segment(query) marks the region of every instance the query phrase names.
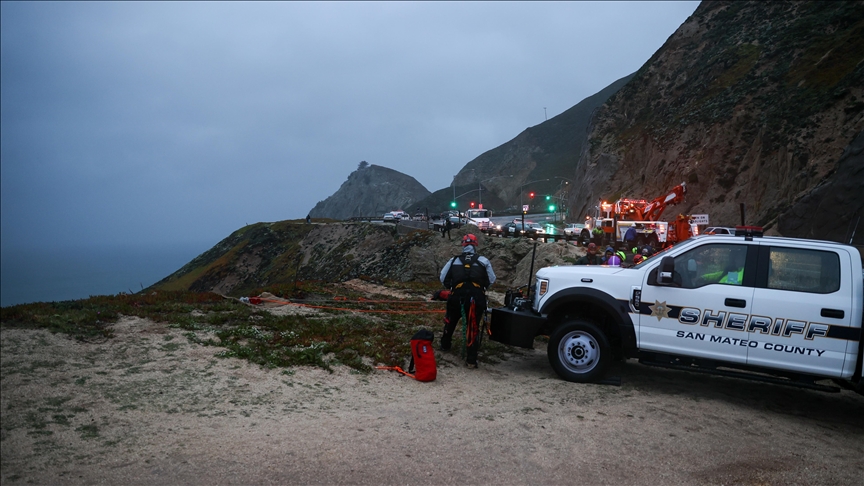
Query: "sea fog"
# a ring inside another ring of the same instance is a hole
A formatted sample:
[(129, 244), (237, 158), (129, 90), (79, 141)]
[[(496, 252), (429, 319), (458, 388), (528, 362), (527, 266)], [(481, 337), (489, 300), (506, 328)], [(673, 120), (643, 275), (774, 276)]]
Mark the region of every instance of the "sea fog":
[(112, 295), (124, 292), (138, 292), (166, 277), (213, 246), (214, 242), (197, 244), (190, 243), (147, 247), (135, 246), (102, 246), (55, 248), (4, 248), (0, 254), (0, 306), (4, 307), (24, 303), (82, 299), (94, 295)]

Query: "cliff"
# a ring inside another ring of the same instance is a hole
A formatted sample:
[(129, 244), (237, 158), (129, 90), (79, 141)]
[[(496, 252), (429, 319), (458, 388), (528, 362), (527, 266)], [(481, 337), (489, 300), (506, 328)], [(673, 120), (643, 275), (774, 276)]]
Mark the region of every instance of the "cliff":
[[(282, 221), (271, 223), (256, 223), (236, 231), (212, 248), (164, 279), (143, 291), (170, 290), (210, 291), (233, 296), (255, 295), (265, 289), (279, 295), (289, 294), (296, 280), (344, 281), (358, 278), (389, 282), (411, 283), (438, 287), (440, 271), (449, 259), (461, 253), (461, 236), (472, 230), (466, 227), (452, 231), (452, 239), (441, 238), (440, 234), (427, 231), (414, 231), (406, 235), (397, 234), (393, 225), (368, 223), (317, 223), (309, 224), (293, 221)], [(533, 242), (522, 239), (506, 239), (491, 237), (475, 232), (480, 244), (480, 253), (489, 258), (498, 277), (499, 286), (517, 286), (527, 284), (531, 261)], [(535, 268), (571, 262), (584, 253), (571, 243), (538, 243)]]
[[(588, 214), (600, 198), (613, 199), (623, 196), (654, 198), (684, 180), (689, 185), (686, 203), (674, 209), (674, 213), (708, 213), (714, 225), (733, 225), (739, 222), (739, 202), (746, 205), (748, 223), (761, 225), (785, 235), (843, 240), (863, 211), (860, 141), (864, 120), (864, 2), (704, 2), (622, 89), (611, 97), (593, 118), (587, 146), (576, 163), (576, 185), (569, 199), (576, 214)], [(831, 203), (819, 203), (828, 196)]]
[(354, 216), (380, 216), (389, 211), (401, 209), (411, 213), (414, 208), (410, 206), (415, 202), (428, 196), (430, 192), (413, 177), (388, 168), (375, 165), (368, 165), (364, 162), (354, 171), (334, 194), (319, 203), (308, 213), (314, 218), (348, 219)]

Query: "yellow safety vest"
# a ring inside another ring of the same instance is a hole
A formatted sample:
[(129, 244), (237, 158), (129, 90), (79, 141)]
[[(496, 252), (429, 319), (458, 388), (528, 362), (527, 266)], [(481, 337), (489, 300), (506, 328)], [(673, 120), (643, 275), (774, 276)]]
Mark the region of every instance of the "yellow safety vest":
[(718, 283), (737, 285), (742, 285), (744, 269), (742, 268), (737, 271), (731, 271), (721, 278)]

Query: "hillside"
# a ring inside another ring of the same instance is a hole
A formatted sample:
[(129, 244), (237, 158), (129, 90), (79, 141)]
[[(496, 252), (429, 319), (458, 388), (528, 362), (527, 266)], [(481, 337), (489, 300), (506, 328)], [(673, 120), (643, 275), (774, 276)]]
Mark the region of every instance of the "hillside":
[[(707, 213), (713, 225), (739, 224), (741, 202), (747, 207), (747, 223), (762, 225), (771, 233), (849, 241), (864, 214), (864, 200), (858, 188), (864, 178), (861, 137), (864, 132), (864, 2), (703, 2), (694, 13), (635, 74), (619, 80), (556, 117), (523, 131), (515, 138), (476, 157), (460, 170), (451, 186), (430, 192), (393, 193), (393, 188), (357, 170), (337, 193), (317, 205), (312, 214), (342, 219), (363, 213), (376, 214), (394, 206), (418, 206), (434, 213), (446, 209), (455, 195), (460, 209), (475, 201), (496, 211), (518, 210), (530, 191), (559, 196), (572, 221), (591, 213), (599, 200), (626, 196), (653, 199), (683, 181), (689, 188), (685, 202), (665, 215)], [(858, 230), (855, 242), (864, 237), (864, 230)]]
[[(455, 178), (455, 185), (430, 194), (411, 177), (379, 166), (362, 166), (350, 176), (337, 193), (317, 205), (311, 215), (343, 219), (357, 215), (374, 215), (401, 206), (408, 211), (419, 205), (435, 212), (445, 209), (454, 194), (469, 193), (459, 201), (462, 208), (482, 189), (484, 205), (500, 210), (520, 204), (520, 190), (568, 194), (570, 219), (582, 219), (600, 200), (628, 196), (655, 198), (683, 180), (689, 189), (684, 203), (666, 212), (667, 219), (679, 213), (708, 213), (713, 225), (737, 225), (740, 203), (746, 204), (747, 222), (784, 235), (848, 241), (854, 231), (856, 244), (864, 241), (862, 181), (864, 170), (864, 2), (704, 2), (633, 77), (624, 78), (559, 115), (470, 161)], [(356, 277), (433, 284), (444, 261), (459, 250), (455, 244), (427, 234), (397, 235), (393, 227), (367, 224), (304, 225), (282, 221), (244, 227), (155, 287), (242, 293), (299, 279), (343, 280)], [(491, 240), (482, 248), (491, 258), (505, 286), (527, 281), (527, 242)], [(574, 250), (558, 245), (541, 245), (541, 264), (566, 261)]]
[(739, 220), (739, 202), (746, 205), (748, 223), (762, 225), (784, 235), (842, 240), (850, 235), (864, 204), (860, 188), (864, 178), (860, 139), (864, 120), (864, 2), (704, 2), (622, 89), (612, 96), (593, 118), (588, 147), (575, 166), (577, 184), (569, 199), (576, 214), (586, 214), (600, 198), (613, 199), (624, 195), (653, 198), (684, 180), (688, 183), (687, 201), (674, 212), (709, 213), (713, 225), (735, 225)]
[(554, 193), (566, 188), (563, 183), (573, 179), (574, 164), (582, 150), (587, 138), (589, 122), (594, 111), (631, 79), (632, 74), (616, 81), (597, 93), (587, 98), (560, 114), (533, 127), (529, 127), (511, 140), (482, 154), (466, 164), (454, 178), (455, 186), (438, 190), (417, 204), (422, 207), (445, 209), (455, 194), (465, 196), (457, 198), (459, 207), (464, 208), (471, 201), (478, 201), (478, 189), (483, 191), (482, 198), (485, 207), (495, 210), (502, 210), (508, 207), (517, 208), (520, 203), (520, 187), (527, 182), (542, 180), (524, 187), (524, 191), (534, 190), (540, 193)]
[[(462, 252), (459, 243), (467, 228), (452, 231), (452, 239), (442, 239), (438, 233), (400, 228), (408, 234), (398, 232), (391, 224), (329, 222), (308, 224), (290, 221), (258, 223), (240, 229), (172, 274), (147, 289), (209, 291), (237, 297), (252, 294), (265, 288), (285, 295), (296, 280), (319, 280), (334, 282), (359, 278), (369, 280), (395, 282), (411, 282), (436, 288), (440, 271), (450, 258)], [(527, 283), (531, 260), (532, 242), (520, 239), (503, 239), (477, 234), (481, 253), (489, 258), (498, 277), (498, 287), (518, 286)], [(564, 242), (537, 245), (535, 268), (564, 263), (582, 255), (582, 250)]]
[(348, 219), (354, 216), (379, 216), (391, 210), (402, 209), (409, 212), (413, 210), (411, 204), (427, 196), (431, 193), (413, 177), (388, 168), (362, 162), (357, 170), (351, 173), (346, 180), (334, 194), (319, 203), (308, 213), (314, 218)]

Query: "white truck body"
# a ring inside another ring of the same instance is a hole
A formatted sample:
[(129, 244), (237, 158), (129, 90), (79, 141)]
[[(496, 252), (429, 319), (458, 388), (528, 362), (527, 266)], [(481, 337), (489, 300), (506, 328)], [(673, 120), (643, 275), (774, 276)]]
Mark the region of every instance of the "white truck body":
[(487, 231), (492, 228), (492, 224), (490, 220), (491, 216), (491, 210), (485, 209), (470, 209), (465, 211), (465, 217), (468, 224), (475, 225), (482, 231)]
[[(594, 381), (601, 375), (606, 364), (600, 354), (604, 345), (618, 357), (661, 357), (668, 362), (734, 367), (741, 370), (766, 372), (786, 376), (843, 379), (861, 383), (862, 319), (864, 312), (864, 281), (861, 256), (855, 247), (830, 242), (787, 238), (710, 236), (699, 236), (670, 248), (631, 268), (596, 266), (556, 266), (538, 270), (532, 300), (522, 303), (530, 309), (494, 310), (492, 318), (493, 339), (511, 344), (519, 339), (525, 348), (529, 335), (549, 334), (549, 360), (560, 376), (571, 381)], [(740, 262), (740, 271), (730, 267), (731, 260)], [(580, 353), (595, 353), (586, 361)], [(657, 280), (665, 272), (665, 283)]]

